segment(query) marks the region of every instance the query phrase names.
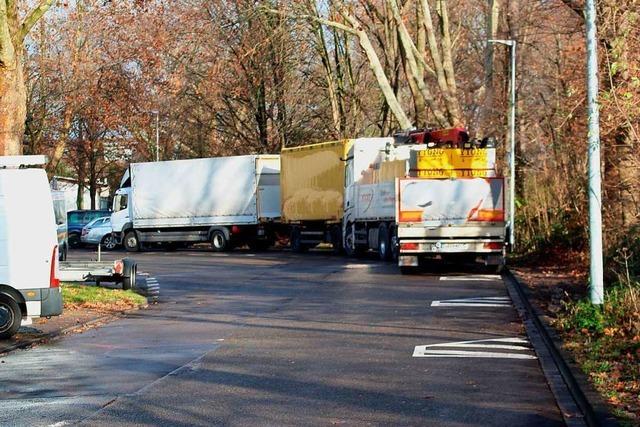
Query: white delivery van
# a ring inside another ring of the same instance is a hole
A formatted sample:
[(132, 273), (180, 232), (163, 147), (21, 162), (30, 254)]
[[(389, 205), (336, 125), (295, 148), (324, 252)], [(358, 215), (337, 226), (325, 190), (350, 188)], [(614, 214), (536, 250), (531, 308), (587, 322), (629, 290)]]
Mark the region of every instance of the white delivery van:
[(15, 334), (21, 324), (23, 317), (47, 317), (62, 314), (62, 298), (58, 273), (58, 251), (57, 230), (51, 193), (46, 173), (43, 169), (33, 166), (42, 166), (46, 160), (44, 156), (0, 156), (0, 339), (6, 339)]

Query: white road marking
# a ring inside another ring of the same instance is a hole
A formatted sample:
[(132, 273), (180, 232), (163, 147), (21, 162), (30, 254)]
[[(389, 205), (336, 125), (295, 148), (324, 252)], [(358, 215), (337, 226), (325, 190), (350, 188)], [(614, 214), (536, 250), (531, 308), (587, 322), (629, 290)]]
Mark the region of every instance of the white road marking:
[(433, 350), (421, 353), (417, 348), (414, 352), (413, 357), (435, 358), (438, 357), (461, 358), (492, 358), (513, 359), (534, 360), (537, 358), (532, 355), (512, 353), (483, 352), (469, 351), (438, 350)]
[(431, 307), (511, 307), (511, 302), (509, 297), (473, 297), (471, 298), (466, 298), (446, 300), (436, 300), (431, 303)]
[(350, 269), (364, 269), (369, 268), (373, 266), (373, 264), (347, 264), (346, 263), (345, 268)]
[(441, 281), (491, 281), (500, 280), (502, 276), (496, 275), (474, 275), (470, 276), (442, 276), (438, 279)]
[(440, 357), (469, 358), (495, 358), (518, 359), (527, 360), (536, 359), (536, 356), (532, 354), (489, 351), (465, 350), (466, 349), (472, 349), (508, 350), (522, 352), (532, 352), (527, 339), (516, 337), (511, 338), (502, 338), (454, 342), (417, 346), (414, 348), (413, 357), (425, 357), (429, 358)]

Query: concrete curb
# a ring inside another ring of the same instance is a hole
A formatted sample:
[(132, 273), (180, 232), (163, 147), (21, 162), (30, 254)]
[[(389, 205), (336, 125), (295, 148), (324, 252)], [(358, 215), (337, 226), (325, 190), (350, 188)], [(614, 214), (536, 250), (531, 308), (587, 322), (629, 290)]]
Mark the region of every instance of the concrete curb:
[(608, 408), (600, 396), (590, 385), (587, 378), (578, 368), (569, 354), (562, 349), (562, 342), (549, 323), (536, 307), (529, 302), (527, 288), (516, 274), (508, 270), (504, 274), (509, 293), (524, 324), (531, 342), (538, 356), (541, 367), (547, 379), (550, 388), (556, 399), (565, 421), (568, 426), (594, 426), (613, 427), (619, 425), (616, 419), (609, 412)]

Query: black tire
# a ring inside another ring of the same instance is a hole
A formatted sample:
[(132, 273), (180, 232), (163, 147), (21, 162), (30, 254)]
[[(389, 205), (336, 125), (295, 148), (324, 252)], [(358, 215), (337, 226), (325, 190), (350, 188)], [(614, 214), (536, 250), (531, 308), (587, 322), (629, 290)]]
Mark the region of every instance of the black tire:
[(17, 302), (12, 298), (6, 295), (0, 295), (0, 339), (7, 339), (12, 337), (17, 332), (21, 325), (22, 317), (22, 312)]
[(101, 241), (102, 248), (107, 251), (112, 251), (116, 249), (117, 247), (117, 242), (114, 236), (111, 233), (104, 236)]
[(215, 252), (224, 252), (228, 250), (230, 245), (228, 240), (225, 234), (222, 230), (214, 230), (211, 235), (211, 240), (210, 238), (212, 250)]
[(290, 244), (292, 252), (298, 253), (302, 253), (307, 251), (309, 248), (302, 243), (302, 236), (300, 228), (294, 228), (291, 232), (290, 240)]
[(342, 255), (344, 252), (342, 234), (342, 227), (339, 225), (332, 225), (330, 232), (333, 253), (336, 255)]
[(344, 243), (344, 250), (347, 256), (352, 257), (358, 257), (363, 255), (366, 249), (360, 246), (355, 243), (355, 235), (353, 227), (354, 226), (348, 225), (346, 229)]
[(123, 244), (125, 248), (128, 252), (139, 252), (141, 248), (140, 242), (137, 234), (134, 230), (126, 232), (123, 240)]
[(130, 290), (136, 287), (137, 264), (132, 260), (127, 258), (123, 260), (124, 265), (123, 268), (123, 275), (122, 286), (123, 290)]
[(379, 258), (383, 261), (388, 261), (392, 259), (392, 250), (390, 240), (389, 231), (385, 223), (379, 224), (378, 233), (378, 252)]
[(79, 234), (75, 233), (72, 233), (68, 235), (68, 243), (69, 247), (73, 248), (77, 248), (81, 246), (81, 239)]
[(390, 260), (396, 262), (398, 261), (399, 255), (399, 247), (397, 235), (397, 226), (393, 225), (389, 227), (389, 245), (391, 250), (390, 253), (391, 257)]

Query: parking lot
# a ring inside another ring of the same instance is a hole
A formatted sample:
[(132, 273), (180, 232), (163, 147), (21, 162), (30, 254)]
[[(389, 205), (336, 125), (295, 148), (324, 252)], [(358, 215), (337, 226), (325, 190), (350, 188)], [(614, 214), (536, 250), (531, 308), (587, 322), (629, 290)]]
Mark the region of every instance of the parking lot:
[(259, 254), (241, 251), (224, 254), (193, 250), (173, 252), (149, 252), (136, 255), (140, 270), (157, 279), (161, 287), (160, 303), (101, 327), (25, 351), (16, 351), (0, 359), (3, 380), (0, 386), (0, 425), (65, 425), (79, 422), (88, 425), (445, 425), (562, 425), (562, 418), (501, 278), (469, 267), (462, 271), (431, 267), (421, 275), (401, 276), (394, 265), (367, 259), (350, 260), (320, 252), (298, 255), (277, 250)]

